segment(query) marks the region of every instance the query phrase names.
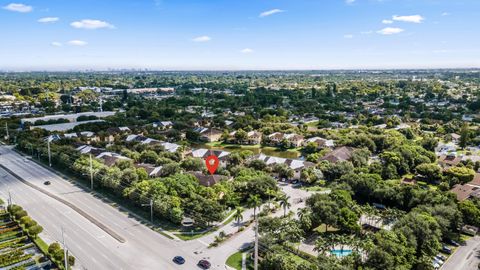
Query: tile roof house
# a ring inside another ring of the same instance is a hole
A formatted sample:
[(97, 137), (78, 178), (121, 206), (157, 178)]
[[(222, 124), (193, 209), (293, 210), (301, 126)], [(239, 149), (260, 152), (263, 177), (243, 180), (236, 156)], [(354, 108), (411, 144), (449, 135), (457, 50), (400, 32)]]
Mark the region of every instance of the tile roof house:
[(167, 151), (173, 153), (177, 152), (177, 150), (179, 150), (181, 146), (177, 144), (173, 143), (166, 142), (158, 140), (141, 135), (137, 135), (131, 134), (133, 135), (128, 135), (126, 139), (124, 140), (127, 142), (138, 142), (142, 144), (145, 144), (154, 145), (158, 144), (164, 147), (165, 151)]
[(462, 157), (457, 156), (454, 154), (448, 154), (446, 155), (441, 155), (438, 159), (438, 163), (442, 168), (447, 169), (453, 166), (455, 166), (459, 164), (462, 160)]
[(191, 156), (195, 158), (205, 159), (209, 156), (212, 155), (216, 155), (219, 160), (219, 165), (224, 167), (227, 165), (230, 152), (218, 150), (213, 150), (201, 148), (202, 149), (196, 149), (192, 151)]
[(173, 126), (173, 122), (169, 121), (161, 121), (157, 122), (154, 122), (153, 125), (154, 128), (158, 128), (162, 130), (171, 129)]
[(350, 160), (355, 149), (351, 147), (343, 146), (341, 147), (336, 149), (319, 159), (328, 161), (332, 163), (336, 163), (342, 161), (346, 161)]
[(452, 142), (457, 143), (458, 143), (461, 137), (461, 135), (455, 133), (451, 133), (450, 135), (452, 139)]
[(480, 173), (476, 173), (472, 181), (462, 185), (459, 184), (454, 186), (450, 191), (450, 192), (454, 193), (459, 201), (463, 201), (469, 198), (473, 197), (480, 198)]
[(277, 164), (285, 164), (291, 169), (294, 171), (294, 179), (300, 179), (301, 171), (306, 168), (311, 167), (315, 165), (314, 163), (302, 160), (295, 159), (291, 159), (269, 156), (268, 156), (264, 154), (259, 154), (250, 158), (253, 159), (262, 160), (268, 166), (273, 166)]
[(229, 179), (227, 176), (215, 174), (211, 175), (206, 175), (201, 172), (197, 171), (193, 172), (188, 172), (191, 174), (199, 181), (200, 185), (207, 187), (210, 187), (222, 181), (225, 181)]
[(153, 178), (162, 176), (161, 175), (161, 172), (162, 166), (155, 166), (151, 164), (139, 163), (140, 164), (135, 164), (135, 167), (138, 168), (142, 168), (147, 172), (148, 176)]
[(82, 145), (78, 147), (75, 149), (81, 153), (79, 154), (91, 154), (95, 156), (99, 155), (100, 154), (106, 150), (98, 148), (97, 148), (87, 145)]
[(210, 142), (215, 142), (220, 140), (223, 134), (223, 133), (221, 130), (213, 128), (202, 128), (199, 133), (200, 133), (200, 140)]
[(305, 138), (301, 135), (296, 134), (292, 133), (286, 134), (280, 132), (276, 132), (267, 136), (269, 140), (271, 145), (276, 145), (281, 143), (284, 139), (290, 142), (293, 146), (297, 147), (301, 146)]
[(333, 148), (335, 145), (333, 140), (329, 140), (319, 137), (314, 137), (307, 139), (304, 142), (305, 147), (307, 144), (312, 143), (316, 144), (318, 149), (327, 147), (329, 148)]
[(118, 160), (130, 160), (130, 159), (119, 154), (112, 152), (103, 152), (98, 155), (94, 158), (101, 159), (102, 159), (104, 164), (110, 167), (114, 165)]
[(237, 140), (235, 136), (237, 132), (238, 131), (234, 131), (230, 133), (229, 132), (229, 136), (228, 141), (233, 142), (240, 144), (246, 144), (251, 145), (260, 144), (262, 140), (262, 132), (252, 131), (247, 132), (247, 134), (246, 138), (240, 141)]

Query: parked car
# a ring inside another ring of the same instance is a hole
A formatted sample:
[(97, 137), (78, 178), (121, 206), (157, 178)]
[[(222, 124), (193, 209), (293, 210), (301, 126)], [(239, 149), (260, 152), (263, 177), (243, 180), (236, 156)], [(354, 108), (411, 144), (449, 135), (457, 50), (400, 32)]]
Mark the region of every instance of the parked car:
[(50, 181), (46, 181), (45, 180), (44, 185), (50, 185), (52, 183)]
[(197, 265), (203, 269), (210, 269), (211, 265), (210, 262), (209, 262), (206, 260), (200, 260)]
[(446, 256), (445, 256), (441, 254), (437, 254), (436, 257), (444, 261), (447, 259)]
[(180, 265), (185, 263), (185, 259), (181, 256), (175, 256), (173, 259), (174, 262), (178, 264), (180, 264)]
[(434, 261), (440, 265), (443, 265), (444, 263), (444, 261), (436, 257), (434, 257)]
[(299, 180), (293, 180), (292, 179), (291, 184), (295, 184), (299, 183)]
[(456, 247), (458, 247), (461, 245), (459, 243), (454, 240), (450, 239), (447, 241), (447, 243), (452, 245)]
[(443, 249), (441, 250), (443, 253), (450, 254), (452, 253), (452, 249), (449, 247), (445, 245), (441, 248)]

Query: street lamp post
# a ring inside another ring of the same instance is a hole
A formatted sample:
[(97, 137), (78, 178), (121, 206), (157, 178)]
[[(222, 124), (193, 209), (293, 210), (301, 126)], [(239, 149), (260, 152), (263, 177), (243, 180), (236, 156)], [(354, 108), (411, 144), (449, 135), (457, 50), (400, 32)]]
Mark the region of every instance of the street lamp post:
[(150, 218), (152, 225), (153, 223), (153, 199), (150, 199), (150, 200), (149, 204), (142, 204), (142, 206), (150, 206)]
[(91, 190), (93, 190), (93, 168), (92, 159), (92, 155), (90, 154), (89, 156), (90, 170), (91, 187)]
[(49, 162), (49, 166), (52, 167), (51, 159), (51, 155), (50, 142), (50, 138), (47, 139), (48, 156)]

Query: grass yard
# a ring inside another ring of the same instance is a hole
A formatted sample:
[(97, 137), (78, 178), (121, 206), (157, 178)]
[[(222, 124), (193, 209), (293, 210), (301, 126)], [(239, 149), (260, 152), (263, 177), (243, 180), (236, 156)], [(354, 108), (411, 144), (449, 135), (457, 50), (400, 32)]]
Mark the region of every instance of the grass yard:
[(247, 259), (246, 267), (247, 265), (247, 270), (253, 270), (253, 261), (250, 257), (249, 255), (249, 251), (240, 251), (233, 254), (227, 259), (226, 264), (231, 267), (237, 270), (242, 270), (242, 254), (246, 252), (247, 252), (246, 261)]

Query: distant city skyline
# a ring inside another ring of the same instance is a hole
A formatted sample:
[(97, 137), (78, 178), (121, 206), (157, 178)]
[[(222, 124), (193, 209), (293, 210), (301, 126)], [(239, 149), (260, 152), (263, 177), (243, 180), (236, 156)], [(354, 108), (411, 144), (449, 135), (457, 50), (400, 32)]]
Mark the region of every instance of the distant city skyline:
[(478, 34), (480, 1), (474, 0), (331, 0), (326, 1), (296, 0), (261, 1), (255, 0), (230, 1), (226, 0), (140, 0), (136, 1), (90, 0), (74, 1), (50, 0), (10, 1), (0, 0), (0, 33), (3, 38), (0, 44), (0, 70), (24, 71), (37, 70), (51, 71), (129, 69), (170, 70), (305, 70), (338, 69), (396, 69), (419, 68), (480, 68), (480, 38)]

